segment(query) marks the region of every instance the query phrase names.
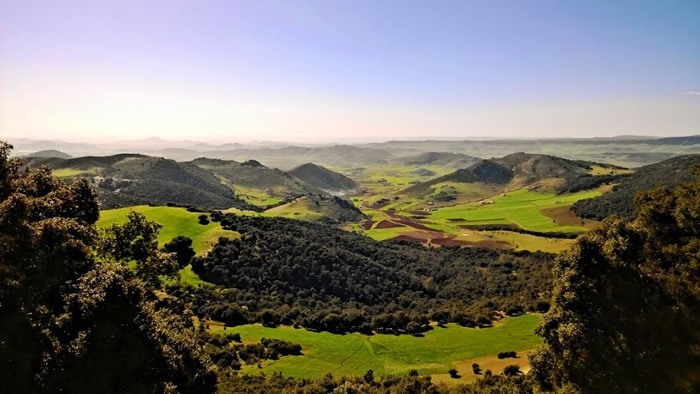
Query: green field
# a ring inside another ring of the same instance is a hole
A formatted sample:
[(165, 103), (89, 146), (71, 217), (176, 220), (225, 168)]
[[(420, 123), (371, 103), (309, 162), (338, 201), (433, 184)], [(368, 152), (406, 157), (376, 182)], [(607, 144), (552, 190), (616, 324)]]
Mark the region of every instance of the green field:
[[(205, 225), (198, 224), (198, 217), (201, 213), (190, 212), (183, 208), (173, 207), (132, 206), (123, 208), (100, 211), (100, 218), (97, 224), (98, 228), (106, 228), (114, 224), (124, 224), (128, 212), (135, 211), (143, 214), (149, 219), (163, 226), (160, 230), (158, 240), (160, 246), (178, 236), (185, 236), (193, 240), (193, 248), (197, 254), (205, 254), (220, 237), (237, 237), (241, 235), (236, 232), (222, 229), (219, 223), (211, 222)], [(180, 283), (195, 286), (208, 284), (203, 281), (191, 269), (190, 265), (180, 270)]]
[(477, 360), (487, 367), (491, 364), (496, 368), (499, 361), (496, 356), (498, 352), (514, 350), (520, 353), (520, 359), (510, 359), (509, 364), (526, 363), (525, 351), (535, 348), (541, 344), (541, 339), (534, 334), (534, 330), (539, 323), (540, 314), (529, 314), (524, 316), (507, 318), (492, 328), (479, 329), (462, 327), (451, 323), (444, 328), (437, 327), (426, 333), (424, 337), (385, 335), (381, 334), (369, 336), (356, 333), (340, 335), (325, 332), (317, 333), (290, 327), (267, 328), (260, 325), (248, 325), (232, 327), (214, 332), (229, 334), (240, 333), (244, 343), (259, 342), (262, 337), (287, 340), (302, 345), (304, 355), (284, 357), (278, 360), (263, 362), (261, 370), (256, 365), (244, 366), (245, 373), (266, 373), (281, 372), (286, 376), (313, 378), (331, 372), (336, 376), (359, 376), (371, 368), (376, 375), (405, 374), (414, 368), (422, 375), (446, 375), (448, 370), (454, 367), (464, 374), (471, 374), (471, 361)]
[(163, 226), (160, 230), (158, 240), (161, 245), (180, 235), (193, 239), (193, 249), (200, 254), (205, 252), (221, 237), (236, 237), (240, 235), (236, 232), (222, 229), (219, 223), (211, 222), (205, 226), (198, 223), (198, 217), (201, 213), (190, 212), (183, 208), (159, 206), (155, 207), (142, 205), (101, 211), (99, 220), (97, 224), (98, 228), (105, 228), (115, 224), (123, 224), (126, 220), (126, 215), (132, 210), (143, 214), (149, 219)]
[(451, 220), (461, 220), (460, 224), (469, 225), (514, 224), (526, 230), (542, 232), (581, 232), (587, 229), (581, 225), (562, 225), (543, 213), (541, 209), (568, 206), (579, 200), (596, 197), (602, 193), (596, 190), (563, 195), (528, 190), (525, 188), (494, 197), (488, 200), (487, 204), (475, 203), (442, 208), (430, 213), (429, 220), (443, 222)]
[(85, 170), (86, 169), (64, 168), (62, 169), (53, 169), (52, 172), (53, 175), (59, 178), (69, 178), (79, 176), (93, 176), (97, 174), (97, 168), (92, 168)]

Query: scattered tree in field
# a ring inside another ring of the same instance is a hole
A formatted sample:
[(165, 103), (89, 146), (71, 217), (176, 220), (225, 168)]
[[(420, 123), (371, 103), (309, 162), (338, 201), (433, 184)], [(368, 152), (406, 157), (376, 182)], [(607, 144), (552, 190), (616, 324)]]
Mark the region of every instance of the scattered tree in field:
[(448, 370), (448, 372), (451, 378), (457, 379), (461, 377), (458, 372), (455, 368), (452, 368)]
[(175, 259), (179, 267), (183, 268), (189, 264), (191, 260), (195, 255), (195, 251), (192, 247), (192, 239), (183, 236), (179, 236), (174, 238), (169, 242), (164, 245), (164, 250), (169, 253), (175, 254)]
[(514, 351), (508, 351), (506, 352), (499, 352), (497, 356), (499, 358), (497, 359), (512, 358), (517, 358), (517, 353)]
[(521, 372), (520, 367), (517, 365), (509, 365), (504, 368), (503, 373), (506, 376), (510, 377), (519, 375)]
[(600, 226), (579, 238), (571, 249), (560, 257), (555, 264), (555, 288), (550, 311), (545, 314), (538, 330), (546, 345), (531, 357), (532, 374), (547, 390), (564, 386), (568, 391), (597, 392), (691, 392), (700, 390), (700, 283), (700, 177), (694, 183), (678, 185), (675, 189), (661, 188), (636, 196), (637, 218), (631, 221), (616, 217), (607, 218)]
[(369, 369), (363, 376), (363, 380), (367, 383), (372, 383), (374, 380), (374, 374), (372, 369)]
[(481, 369), (478, 363), (473, 363), (472, 366), (473, 373), (478, 375), (479, 374), (481, 373)]
[(210, 223), (208, 216), (204, 214), (198, 216), (198, 221), (200, 225), (206, 225)]

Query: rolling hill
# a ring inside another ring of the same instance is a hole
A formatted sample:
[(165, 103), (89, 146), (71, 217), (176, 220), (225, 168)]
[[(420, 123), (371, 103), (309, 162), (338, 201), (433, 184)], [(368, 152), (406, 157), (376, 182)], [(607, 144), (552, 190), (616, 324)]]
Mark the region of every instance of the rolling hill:
[(268, 168), (255, 160), (249, 160), (242, 163), (229, 160), (198, 158), (191, 163), (214, 174), (236, 190), (237, 194), (252, 204), (264, 206), (278, 203), (311, 193), (320, 193), (320, 190), (308, 184), (281, 170)]
[(488, 197), (488, 194), (495, 195), (507, 190), (513, 190), (528, 186), (534, 188), (543, 188), (555, 190), (566, 184), (569, 180), (586, 175), (590, 175), (594, 167), (606, 169), (611, 171), (623, 169), (621, 167), (584, 161), (566, 159), (554, 156), (537, 154), (530, 154), (519, 152), (502, 157), (482, 160), (468, 167), (425, 182), (414, 185), (404, 191), (411, 195), (427, 195), (438, 189), (441, 184), (473, 184), (486, 185), (489, 191), (481, 197)]
[(638, 192), (647, 190), (664, 185), (669, 186), (684, 182), (690, 182), (695, 178), (694, 168), (700, 165), (700, 155), (686, 155), (669, 159), (662, 162), (641, 167), (632, 174), (620, 180), (619, 184), (613, 187), (612, 191), (596, 198), (579, 201), (573, 205), (572, 209), (579, 216), (589, 218), (602, 219), (610, 215), (615, 214), (631, 217), (634, 213), (634, 198)]
[(51, 150), (43, 150), (31, 153), (26, 156), (29, 157), (34, 157), (53, 158), (68, 159), (72, 157), (72, 156), (64, 152), (57, 150), (53, 149), (49, 149)]
[(54, 174), (67, 178), (78, 176), (88, 177), (97, 190), (102, 208), (114, 208), (132, 205), (164, 205), (169, 204), (198, 207), (204, 209), (225, 209), (234, 206), (242, 206), (247, 205), (236, 197), (231, 188), (221, 183), (219, 179), (210, 172), (190, 163), (179, 163), (172, 160), (131, 154), (121, 154), (119, 155), (100, 157), (91, 156), (69, 159), (47, 158), (34, 158), (29, 160), (29, 166), (47, 165), (54, 170)]
[(359, 186), (355, 181), (343, 175), (318, 165), (311, 163), (306, 163), (289, 171), (289, 174), (301, 180), (307, 184), (331, 194), (342, 194), (356, 190)]
[(365, 215), (351, 203), (339, 197), (315, 194), (311, 194), (299, 197), (285, 204), (269, 209), (264, 212), (264, 216), (283, 217), (308, 221), (318, 221), (334, 223), (351, 222), (357, 222), (366, 219)]
[(414, 155), (399, 158), (395, 160), (396, 163), (404, 165), (432, 165), (455, 168), (466, 168), (480, 161), (482, 159), (476, 157), (460, 153), (442, 152), (428, 152), (420, 154)]

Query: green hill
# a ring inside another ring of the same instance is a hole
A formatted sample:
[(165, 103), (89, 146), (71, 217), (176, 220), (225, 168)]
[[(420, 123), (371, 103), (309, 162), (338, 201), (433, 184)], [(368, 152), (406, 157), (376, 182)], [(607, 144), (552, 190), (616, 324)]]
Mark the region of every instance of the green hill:
[[(497, 158), (483, 160), (472, 165), (429, 181), (413, 185), (405, 190), (408, 194), (421, 196), (430, 194), (442, 184), (472, 184), (487, 185), (488, 192), (481, 197), (498, 194), (506, 190), (512, 190), (528, 186), (535, 188), (543, 188), (554, 191), (569, 183), (578, 177), (589, 175), (597, 168), (609, 169), (611, 171), (621, 170), (621, 167), (591, 162), (566, 159), (554, 156), (537, 154), (529, 154), (520, 152)], [(599, 185), (591, 185), (592, 188)]]
[(683, 182), (691, 182), (694, 178), (694, 167), (700, 165), (700, 155), (686, 155), (673, 158), (657, 163), (638, 168), (634, 173), (620, 180), (619, 184), (613, 187), (612, 191), (597, 198), (582, 200), (574, 204), (572, 208), (575, 213), (581, 217), (594, 218), (600, 220), (610, 215), (615, 214), (631, 217), (634, 213), (634, 198), (638, 192), (648, 190), (662, 185), (671, 186)]
[(299, 197), (285, 204), (269, 209), (263, 213), (266, 216), (281, 217), (311, 221), (320, 221), (336, 223), (355, 222), (366, 219), (365, 215), (351, 203), (336, 196), (332, 196), (313, 194)]
[(56, 176), (67, 178), (79, 176), (88, 177), (97, 190), (102, 208), (113, 208), (134, 205), (165, 205), (170, 204), (199, 207), (205, 209), (224, 209), (245, 204), (236, 197), (232, 189), (224, 184), (210, 172), (190, 163), (179, 163), (168, 159), (130, 154), (121, 154), (112, 156), (98, 157), (92, 156), (68, 159), (48, 158), (36, 158), (29, 161), (30, 166), (46, 165), (53, 169)]
[(306, 163), (289, 171), (289, 174), (298, 178), (304, 182), (314, 187), (331, 193), (348, 192), (358, 188), (358, 184), (353, 180), (343, 175), (318, 165), (311, 163)]
[(254, 160), (249, 160), (242, 163), (234, 161), (204, 158), (198, 158), (191, 163), (214, 174), (236, 190), (238, 194), (248, 202), (255, 205), (271, 205), (311, 193), (317, 193), (321, 191), (308, 185), (291, 175), (278, 169), (271, 169)]

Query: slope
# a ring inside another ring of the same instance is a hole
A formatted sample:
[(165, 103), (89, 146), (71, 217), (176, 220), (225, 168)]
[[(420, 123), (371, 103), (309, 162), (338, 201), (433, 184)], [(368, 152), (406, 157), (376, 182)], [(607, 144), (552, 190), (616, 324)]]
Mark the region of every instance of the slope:
[(203, 158), (198, 158), (190, 163), (211, 172), (228, 184), (234, 187), (239, 195), (251, 204), (264, 206), (278, 203), (311, 193), (317, 193), (321, 191), (308, 185), (291, 175), (278, 169), (271, 169), (254, 160), (250, 160), (240, 163), (235, 161)]
[(700, 165), (700, 155), (695, 154), (676, 157), (654, 164), (641, 167), (632, 174), (620, 180), (619, 184), (613, 187), (612, 191), (597, 198), (582, 200), (574, 204), (572, 209), (578, 216), (600, 220), (610, 215), (615, 214), (631, 217), (634, 213), (634, 198), (638, 192), (651, 189), (662, 185), (671, 186), (679, 183), (692, 181), (695, 177), (694, 168)]
[(206, 209), (221, 209), (244, 205), (234, 194), (230, 187), (223, 185), (220, 180), (208, 171), (189, 163), (179, 163), (169, 159), (130, 154), (121, 154), (112, 156), (98, 157), (89, 156), (64, 160), (55, 158), (33, 158), (28, 161), (30, 166), (46, 165), (53, 169), (56, 175), (68, 178), (79, 176), (87, 177), (97, 190), (102, 208), (113, 208), (134, 205), (165, 205), (170, 204), (196, 207)]
[(357, 182), (343, 175), (318, 165), (311, 163), (306, 163), (289, 171), (289, 174), (296, 177), (306, 183), (314, 187), (333, 194), (349, 192), (358, 188)]

